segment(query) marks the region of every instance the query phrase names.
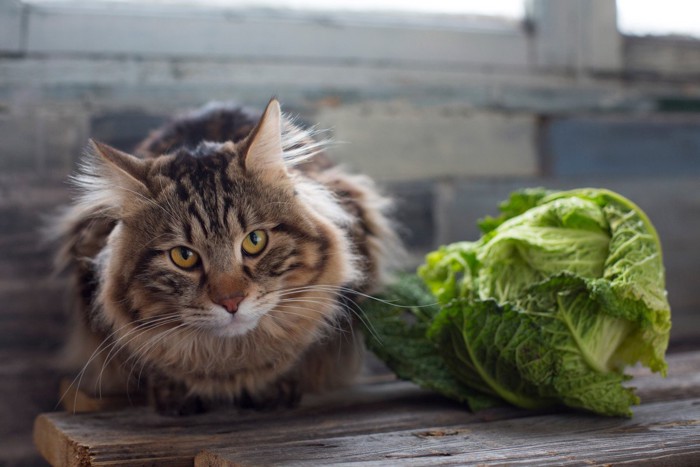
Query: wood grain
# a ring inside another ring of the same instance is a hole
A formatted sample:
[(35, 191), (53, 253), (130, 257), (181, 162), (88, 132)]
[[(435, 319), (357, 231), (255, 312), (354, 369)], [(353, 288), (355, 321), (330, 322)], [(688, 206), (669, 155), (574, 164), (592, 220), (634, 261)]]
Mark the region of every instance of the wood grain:
[[(72, 415), (64, 413), (45, 414), (38, 417), (35, 426), (35, 442), (40, 452), (52, 465), (88, 465), (79, 463), (65, 463), (66, 459), (90, 459), (90, 465), (108, 465), (111, 461), (123, 465), (140, 465), (147, 461), (155, 465), (175, 465), (191, 463), (196, 453), (206, 448), (262, 443), (279, 443), (291, 440), (310, 440), (327, 436), (351, 436), (379, 430), (389, 431), (408, 429), (427, 420), (446, 425), (476, 421), (479, 417), (466, 411), (463, 407), (403, 382), (363, 386), (317, 398), (311, 398), (299, 409), (281, 412), (222, 411), (201, 416), (182, 418), (163, 417), (143, 408), (128, 409), (117, 412)], [(510, 408), (504, 408), (488, 415), (495, 418), (515, 416), (518, 412)]]
[(469, 424), (355, 436), (325, 438), (308, 441), (208, 449), (195, 457), (195, 466), (284, 465), (328, 465), (358, 463), (365, 465), (385, 465), (389, 464), (420, 465), (579, 465), (618, 464), (675, 466), (688, 465), (700, 461), (700, 398), (685, 401), (656, 403), (643, 406), (636, 411), (634, 419), (605, 418), (582, 414), (567, 414), (532, 417), (481, 424)]
[(332, 461), (380, 463), (468, 463), (472, 456), (480, 462), (544, 463), (548, 458), (556, 463), (603, 459), (660, 461), (666, 465), (679, 465), (700, 455), (700, 351), (669, 356), (670, 371), (667, 380), (636, 368), (633, 382), (645, 404), (636, 408), (633, 419), (609, 418), (574, 412), (531, 412), (505, 406), (470, 414), (460, 405), (401, 381), (362, 385), (322, 396), (308, 398), (300, 408), (284, 412), (223, 411), (186, 418), (162, 417), (145, 408), (88, 414), (49, 413), (37, 417), (34, 429), (35, 444), (42, 454), (52, 465), (192, 465), (196, 456), (198, 465), (222, 465), (301, 462), (328, 463)]

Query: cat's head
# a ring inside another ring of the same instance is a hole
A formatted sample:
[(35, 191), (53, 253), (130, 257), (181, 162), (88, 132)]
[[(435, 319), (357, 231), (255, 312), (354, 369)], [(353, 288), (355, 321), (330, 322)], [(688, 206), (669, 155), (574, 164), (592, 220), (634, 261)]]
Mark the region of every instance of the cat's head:
[(325, 309), (329, 316), (319, 316), (319, 303), (292, 303), (291, 298), (312, 287), (324, 292), (314, 301), (327, 300), (328, 292), (348, 282), (356, 272), (353, 256), (342, 229), (348, 218), (331, 194), (324, 188), (296, 174), (285, 152), (284, 125), (278, 102), (272, 100), (248, 138), (238, 143), (204, 143), (193, 150), (181, 149), (171, 154), (149, 159), (140, 159), (94, 142), (87, 174), (78, 181), (88, 190), (81, 203), (105, 205), (105, 213), (118, 221), (103, 253), (97, 260), (102, 282), (99, 300), (115, 322), (127, 320), (168, 323), (172, 326), (186, 326), (222, 336), (237, 336), (261, 327), (269, 334), (279, 333), (301, 317), (316, 322), (332, 317), (332, 302)]

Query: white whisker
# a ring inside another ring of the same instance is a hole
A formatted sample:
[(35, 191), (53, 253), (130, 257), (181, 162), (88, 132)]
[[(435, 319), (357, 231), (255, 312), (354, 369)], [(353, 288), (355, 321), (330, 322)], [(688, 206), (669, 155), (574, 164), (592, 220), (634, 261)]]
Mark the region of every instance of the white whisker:
[[(127, 345), (140, 336), (147, 332), (162, 326), (179, 322), (180, 318), (176, 316), (172, 316), (167, 319), (154, 320), (135, 327), (117, 339), (112, 346), (104, 361), (96, 382), (96, 386), (99, 386), (99, 395), (101, 398), (101, 383), (104, 371), (114, 359)], [(123, 341), (130, 336), (132, 337), (125, 342)]]
[[(76, 383), (77, 379), (76, 391), (74, 405), (75, 406), (77, 400), (78, 392), (82, 383), (82, 379), (89, 366), (102, 352), (115, 345), (111, 340), (118, 332), (127, 327), (139, 322), (147, 320), (153, 320), (153, 318), (144, 318), (139, 320), (129, 322), (111, 332), (107, 337), (105, 337), (92, 353), (82, 368), (65, 391), (58, 401), (55, 408), (59, 405), (70, 390)], [(136, 326), (138, 326), (148, 323), (143, 323)]]

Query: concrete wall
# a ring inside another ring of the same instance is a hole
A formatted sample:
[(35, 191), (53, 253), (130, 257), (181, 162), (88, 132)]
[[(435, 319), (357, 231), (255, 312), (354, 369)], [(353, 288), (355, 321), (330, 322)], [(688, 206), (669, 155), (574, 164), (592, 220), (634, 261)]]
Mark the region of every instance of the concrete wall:
[[(641, 205), (658, 228), (664, 248), (669, 294), (674, 316), (673, 346), (698, 343), (700, 295), (696, 284), (700, 268), (700, 124), (700, 47), (694, 41), (618, 38), (614, 56), (574, 55), (576, 40), (558, 55), (546, 46), (566, 32), (556, 28), (537, 34), (519, 28), (501, 35), (485, 49), (474, 45), (480, 35), (438, 36), (434, 45), (443, 55), (431, 56), (430, 42), (423, 44), (412, 62), (410, 50), (378, 41), (378, 50), (364, 55), (348, 45), (340, 60), (316, 44), (312, 33), (306, 47), (317, 55), (280, 57), (234, 53), (237, 48), (179, 54), (168, 41), (139, 50), (139, 40), (129, 45), (93, 29), (99, 47), (86, 36), (77, 41), (70, 31), (91, 23), (86, 18), (55, 16), (55, 12), (0, 0), (0, 272), (0, 421), (0, 456), (7, 464), (26, 465), (36, 462), (29, 435), (34, 414), (55, 408), (58, 374), (52, 364), (66, 327), (61, 281), (49, 280), (50, 252), (37, 240), (42, 218), (71, 197), (65, 178), (73, 169), (89, 136), (127, 150), (174, 112), (215, 100), (233, 100), (261, 108), (272, 94), (279, 97), (285, 110), (331, 131), (338, 142), (332, 156), (351, 169), (372, 175), (396, 198), (404, 235), (417, 263), (430, 248), (452, 241), (477, 238), (476, 219), (494, 213), (510, 191), (529, 186), (560, 188), (599, 186), (614, 189)], [(450, 49), (469, 43), (473, 53), (455, 54)], [(206, 21), (196, 30), (205, 35)], [(509, 40), (520, 45), (503, 47)], [(592, 35), (581, 28), (579, 35)]]

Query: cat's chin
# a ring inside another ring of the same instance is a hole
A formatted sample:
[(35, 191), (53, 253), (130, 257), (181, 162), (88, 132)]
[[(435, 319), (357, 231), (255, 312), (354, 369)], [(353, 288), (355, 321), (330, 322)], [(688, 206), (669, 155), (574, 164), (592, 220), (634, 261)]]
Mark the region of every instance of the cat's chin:
[(232, 337), (241, 336), (253, 330), (258, 324), (260, 318), (248, 312), (242, 310), (232, 315), (219, 306), (215, 306), (212, 310), (213, 314), (217, 318), (212, 321), (209, 331), (217, 337)]

